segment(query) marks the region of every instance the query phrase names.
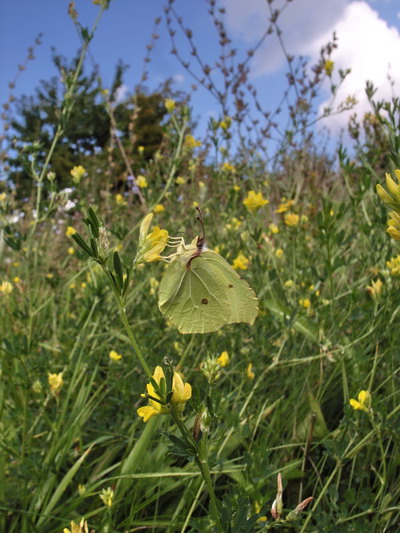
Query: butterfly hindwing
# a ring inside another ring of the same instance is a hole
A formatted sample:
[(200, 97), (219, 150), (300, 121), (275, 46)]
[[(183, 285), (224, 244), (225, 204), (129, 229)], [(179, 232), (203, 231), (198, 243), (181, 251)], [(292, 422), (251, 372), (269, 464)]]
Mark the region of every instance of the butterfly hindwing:
[(205, 333), (215, 331), (228, 322), (230, 313), (227, 292), (217, 276), (204, 267), (203, 261), (199, 262), (200, 256), (185, 262), (177, 259), (169, 265), (161, 281), (159, 291), (159, 309), (178, 329), (182, 333)]

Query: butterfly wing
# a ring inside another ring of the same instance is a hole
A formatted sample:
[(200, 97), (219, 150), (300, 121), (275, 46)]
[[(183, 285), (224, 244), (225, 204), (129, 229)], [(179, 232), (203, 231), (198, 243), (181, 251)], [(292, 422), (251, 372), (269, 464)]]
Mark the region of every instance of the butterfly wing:
[(227, 295), (230, 313), (226, 324), (243, 322), (253, 324), (258, 314), (258, 300), (255, 293), (245, 280), (241, 278), (238, 274), (225, 259), (215, 252), (211, 251), (206, 251), (201, 254), (201, 258), (205, 261), (209, 271), (214, 278), (219, 278), (219, 283), (225, 287)]
[(201, 255), (185, 262), (178, 258), (169, 265), (161, 281), (159, 289), (159, 309), (178, 329), (182, 333), (206, 333), (216, 331), (229, 321), (230, 315), (230, 309), (226, 287), (221, 282), (220, 276), (207, 267), (207, 262)]

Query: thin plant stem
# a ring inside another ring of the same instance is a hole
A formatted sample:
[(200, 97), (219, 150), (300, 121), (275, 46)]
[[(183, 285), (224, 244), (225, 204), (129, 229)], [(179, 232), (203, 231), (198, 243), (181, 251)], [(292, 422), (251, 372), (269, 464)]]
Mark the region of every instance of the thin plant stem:
[(212, 514), (219, 532), (223, 533), (222, 526), (220, 519), (220, 514), (211, 477), (210, 471), (207, 458), (206, 442), (204, 442), (202, 446), (199, 446), (190, 433), (182, 421), (177, 413), (171, 410), (171, 416), (181, 432), (184, 439), (190, 443), (192, 448), (195, 452), (195, 460), (200, 470), (209, 494)]

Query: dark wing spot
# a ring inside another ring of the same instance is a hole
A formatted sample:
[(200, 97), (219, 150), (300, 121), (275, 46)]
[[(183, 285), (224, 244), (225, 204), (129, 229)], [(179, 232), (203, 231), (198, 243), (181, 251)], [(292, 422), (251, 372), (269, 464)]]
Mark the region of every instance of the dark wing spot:
[(201, 301), (202, 304), (207, 305), (208, 304), (208, 300), (205, 298), (204, 297)]
[(230, 284), (229, 283), (228, 288), (233, 288), (233, 286), (234, 285)]

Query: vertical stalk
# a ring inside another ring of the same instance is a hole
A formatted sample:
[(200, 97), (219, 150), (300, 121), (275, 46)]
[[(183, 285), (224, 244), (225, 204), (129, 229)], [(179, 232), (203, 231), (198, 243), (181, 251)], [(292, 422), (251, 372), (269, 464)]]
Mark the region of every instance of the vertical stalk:
[(203, 436), (203, 443), (199, 446), (180, 418), (178, 414), (171, 409), (171, 416), (178, 427), (185, 441), (189, 442), (192, 448), (195, 452), (195, 459), (205, 483), (209, 494), (212, 514), (214, 520), (219, 532), (223, 533), (222, 526), (220, 519), (220, 514), (211, 477), (207, 456), (207, 444), (205, 436)]
[(109, 271), (105, 267), (104, 270), (107, 276), (120, 312), (121, 319), (126, 331), (137, 358), (148, 378), (152, 379), (152, 374), (146, 362), (142, 352), (137, 342), (131, 327), (127, 318), (125, 308), (121, 297), (116, 290), (114, 284), (113, 280)]

